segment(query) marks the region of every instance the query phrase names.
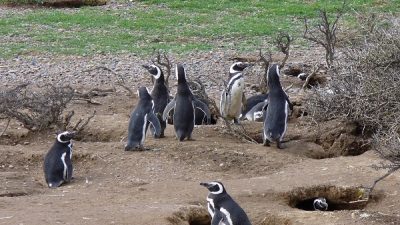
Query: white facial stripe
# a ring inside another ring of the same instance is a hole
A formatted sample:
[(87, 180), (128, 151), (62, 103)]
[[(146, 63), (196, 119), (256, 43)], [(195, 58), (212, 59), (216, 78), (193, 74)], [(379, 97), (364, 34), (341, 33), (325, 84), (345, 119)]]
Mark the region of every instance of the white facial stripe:
[(221, 194), (223, 191), (223, 186), (220, 184), (216, 182), (210, 182), (210, 184), (214, 185), (218, 185), (219, 189), (220, 190), (213, 192), (209, 192), (216, 195), (218, 194)]
[(156, 76), (155, 74), (154, 77), (155, 79), (159, 79), (161, 75), (161, 71), (159, 67), (155, 65), (150, 65), (155, 68), (156, 68), (157, 72)]
[(240, 72), (242, 71), (238, 71), (234, 69), (235, 64), (236, 65), (238, 65), (243, 64), (241, 62), (237, 62), (233, 64), (232, 64), (229, 71), (231, 74), (239, 72)]
[(228, 221), (227, 221), (229, 225), (233, 225), (233, 224), (230, 214), (225, 208), (221, 207), (220, 210), (226, 217)]
[(64, 132), (63, 132), (57, 135), (57, 141), (61, 143), (67, 143), (70, 141), (62, 141), (61, 138), (62, 135), (65, 135), (69, 133), (70, 132), (66, 131)]
[(61, 157), (61, 161), (62, 161), (64, 166), (63, 175), (63, 179), (66, 180), (67, 180), (67, 165), (65, 161), (66, 153), (64, 152)]

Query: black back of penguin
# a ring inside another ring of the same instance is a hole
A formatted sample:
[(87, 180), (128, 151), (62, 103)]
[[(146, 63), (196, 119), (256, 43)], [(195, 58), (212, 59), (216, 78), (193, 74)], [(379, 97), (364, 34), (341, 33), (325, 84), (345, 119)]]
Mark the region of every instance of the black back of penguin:
[(216, 216), (224, 219), (225, 224), (234, 225), (252, 225), (247, 215), (243, 209), (233, 200), (231, 196), (227, 193), (225, 188), (221, 182), (211, 182), (209, 183), (201, 183), (201, 185), (207, 187), (210, 192), (208, 196), (209, 199), (212, 199), (215, 208), (214, 213), (220, 213), (223, 215), (218, 215), (214, 214), (214, 218)]
[(283, 90), (279, 78), (279, 66), (275, 64), (268, 69), (267, 74), (267, 79), (269, 91), (268, 96), (268, 105), (264, 121), (264, 131), (271, 139), (276, 140), (282, 139), (284, 134), (286, 130), (287, 123), (288, 109), (289, 106), (286, 93)]
[(132, 150), (132, 149), (140, 146), (144, 141), (146, 135), (147, 125), (147, 121), (151, 118), (147, 118), (152, 114), (154, 104), (152, 98), (149, 93), (146, 87), (140, 87), (138, 91), (139, 93), (139, 101), (137, 105), (131, 114), (128, 129), (128, 142), (124, 150)]
[(155, 65), (151, 65), (149, 66), (143, 66), (155, 79), (155, 80), (153, 88), (151, 92), (151, 96), (154, 102), (154, 112), (159, 120), (161, 127), (161, 134), (162, 138), (164, 135), (164, 131), (166, 127), (166, 122), (162, 120), (162, 116), (163, 112), (169, 101), (169, 91), (167, 86), (166, 85), (164, 76), (163, 72), (160, 67), (159, 67)]
[(54, 188), (58, 187), (62, 184), (71, 180), (73, 171), (72, 158), (72, 144), (71, 139), (74, 137), (75, 133), (66, 131), (57, 135), (56, 141), (50, 149), (45, 156), (44, 163), (44, 173), (46, 182), (50, 188)]
[(176, 132), (179, 139), (184, 138), (190, 136), (193, 130), (194, 126), (194, 114), (193, 99), (193, 95), (188, 85), (186, 80), (186, 76), (184, 68), (182, 65), (178, 64), (176, 67), (176, 73), (178, 78), (178, 82), (177, 91), (175, 98), (176, 104), (173, 118), (174, 122), (174, 127)]

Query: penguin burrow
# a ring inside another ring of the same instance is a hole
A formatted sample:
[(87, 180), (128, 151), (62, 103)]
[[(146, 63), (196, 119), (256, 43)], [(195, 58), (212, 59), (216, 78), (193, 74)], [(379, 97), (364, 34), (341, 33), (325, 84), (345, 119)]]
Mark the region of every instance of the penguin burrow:
[[(164, 131), (166, 127), (166, 121), (163, 120), (162, 117), (163, 112), (169, 101), (169, 91), (167, 86), (165, 82), (165, 79), (164, 74), (160, 67), (159, 67), (155, 65), (146, 66), (148, 65), (143, 65), (143, 66), (153, 77), (155, 79), (153, 88), (151, 92), (151, 96), (154, 102), (154, 112), (158, 119), (161, 127), (161, 131), (160, 138), (164, 137)], [(154, 130), (151, 126), (150, 128), (153, 134)]]
[(176, 95), (166, 107), (163, 113), (163, 120), (166, 120), (170, 111), (174, 108), (173, 117), (173, 123), (175, 131), (176, 136), (179, 141), (183, 141), (186, 137), (190, 141), (192, 138), (192, 132), (194, 127), (195, 121), (195, 108), (202, 110), (206, 115), (208, 124), (210, 120), (210, 111), (207, 105), (194, 97), (187, 83), (185, 70), (183, 66), (177, 63), (175, 72), (178, 80), (178, 83)]
[(225, 88), (221, 93), (220, 106), (220, 112), (222, 117), (228, 120), (234, 120), (234, 124), (238, 124), (242, 106), (245, 108), (247, 103), (245, 103), (246, 99), (244, 95), (244, 87), (245, 87), (244, 83), (243, 70), (251, 64), (240, 62), (236, 62), (231, 65), (229, 72), (229, 80)]
[(55, 142), (45, 156), (44, 163), (44, 170), (45, 180), (49, 188), (56, 188), (65, 183), (70, 182), (73, 173), (72, 156), (72, 139), (75, 135), (75, 132), (66, 131), (57, 135)]
[(154, 108), (154, 102), (146, 87), (140, 87), (138, 91), (139, 98), (139, 102), (131, 114), (128, 129), (128, 141), (125, 147), (125, 151), (138, 150), (144, 150), (143, 144), (145, 140), (148, 126), (148, 121), (153, 127), (154, 131), (154, 137), (157, 138), (161, 135), (161, 127), (159, 121), (157, 117), (153, 112)]
[(247, 215), (243, 209), (238, 205), (226, 191), (224, 185), (220, 182), (208, 182), (199, 184), (205, 187), (210, 191), (207, 197), (207, 208), (209, 213), (212, 218), (211, 225), (218, 225), (222, 224), (231, 225), (251, 225), (250, 221)]
[(269, 146), (271, 142), (276, 142), (278, 148), (284, 148), (281, 144), (287, 129), (287, 124), (289, 112), (289, 109), (293, 110), (293, 105), (291, 104), (287, 95), (282, 88), (279, 78), (280, 74), (279, 69), (279, 65), (273, 64), (267, 71), (267, 80), (269, 91), (268, 97), (264, 107), (265, 113), (264, 119), (263, 136), (263, 142), (264, 146)]

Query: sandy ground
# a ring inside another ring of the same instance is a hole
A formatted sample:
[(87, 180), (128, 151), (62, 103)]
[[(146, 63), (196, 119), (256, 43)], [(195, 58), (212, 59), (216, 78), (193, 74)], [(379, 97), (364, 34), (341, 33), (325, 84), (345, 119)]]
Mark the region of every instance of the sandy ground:
[[(218, 180), (224, 183), (228, 191), (245, 210), (254, 224), (400, 224), (398, 208), (400, 197), (398, 191), (400, 176), (397, 172), (379, 183), (370, 201), (355, 209), (348, 202), (362, 200), (362, 195), (347, 200), (341, 189), (357, 190), (361, 186), (367, 186), (386, 171), (375, 171), (370, 166), (381, 161), (372, 151), (356, 156), (315, 159), (308, 157), (312, 151), (323, 151), (321, 145), (316, 144), (304, 133), (309, 132), (310, 127), (302, 125), (302, 118), (291, 118), (287, 136), (286, 149), (280, 150), (275, 147), (265, 147), (260, 144), (245, 143), (226, 133), (222, 124), (195, 127), (194, 136), (195, 141), (178, 142), (174, 137), (173, 127), (169, 125), (166, 132), (166, 138), (158, 140), (148, 136), (145, 143), (151, 150), (140, 152), (124, 152), (124, 147), (130, 111), (137, 99), (122, 92), (96, 99), (101, 105), (92, 105), (76, 102), (70, 106), (82, 115), (95, 109), (98, 112), (86, 129), (82, 140), (74, 142), (74, 181), (57, 189), (48, 189), (45, 184), (42, 169), (43, 157), (55, 140), (53, 132), (43, 132), (39, 134), (29, 134), (15, 122), (11, 124), (0, 146), (0, 224), (208, 224), (197, 221), (201, 216), (207, 218), (206, 201), (207, 190), (199, 182)], [(340, 200), (351, 209), (322, 212), (301, 210), (290, 205), (290, 199), (319, 197), (313, 195), (322, 195), (333, 201)], [(242, 122), (247, 130), (261, 131), (263, 124), (255, 122)]]

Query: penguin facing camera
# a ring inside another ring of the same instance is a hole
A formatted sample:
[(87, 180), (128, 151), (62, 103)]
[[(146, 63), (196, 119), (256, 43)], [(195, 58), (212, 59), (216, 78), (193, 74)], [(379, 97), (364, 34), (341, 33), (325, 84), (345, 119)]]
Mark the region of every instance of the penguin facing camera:
[(328, 209), (328, 205), (327, 200), (323, 197), (319, 197), (321, 198), (316, 198), (313, 202), (313, 206), (314, 210), (319, 211), (327, 211)]
[(229, 120), (233, 120), (236, 125), (237, 123), (238, 125), (242, 107), (246, 108), (246, 99), (244, 95), (244, 89), (245, 87), (243, 74), (243, 70), (252, 65), (247, 63), (241, 62), (236, 62), (231, 65), (229, 72), (229, 80), (226, 87), (221, 93), (220, 106), (220, 113), (222, 117)]
[[(162, 117), (163, 112), (169, 101), (169, 91), (167, 86), (165, 82), (165, 78), (163, 72), (160, 67), (159, 67), (155, 65), (146, 66), (148, 65), (143, 65), (143, 69), (144, 67), (152, 76), (155, 79), (152, 91), (151, 92), (151, 96), (154, 102), (154, 112), (156, 115), (159, 121), (161, 128), (161, 132), (160, 136), (161, 138), (165, 136), (164, 131), (166, 127), (166, 121), (163, 120)], [(154, 135), (154, 130), (151, 126), (150, 128), (151, 130)]]
[(276, 142), (279, 149), (283, 148), (281, 143), (287, 130), (287, 126), (289, 111), (289, 109), (293, 110), (293, 106), (290, 101), (287, 95), (282, 88), (279, 78), (280, 75), (279, 66), (280, 65), (274, 64), (267, 71), (267, 82), (269, 90), (268, 97), (266, 102), (264, 106), (265, 114), (264, 118), (263, 137), (263, 142), (264, 146), (269, 146), (271, 142)]
[(66, 131), (57, 135), (55, 142), (45, 156), (44, 161), (44, 170), (45, 180), (49, 188), (56, 188), (65, 183), (70, 182), (72, 175), (73, 171), (72, 158), (72, 140), (75, 136), (75, 132)]
[(178, 82), (177, 91), (175, 97), (171, 101), (166, 107), (163, 113), (163, 120), (166, 120), (170, 111), (174, 108), (173, 117), (173, 123), (176, 136), (179, 141), (183, 141), (186, 137), (188, 140), (192, 140), (192, 132), (194, 127), (195, 119), (195, 108), (202, 110), (206, 115), (208, 124), (210, 120), (210, 111), (207, 105), (194, 97), (188, 85), (186, 78), (186, 74), (185, 70), (183, 66), (177, 63), (175, 71)]
[(207, 183), (201, 183), (199, 184), (205, 187), (210, 191), (207, 197), (207, 206), (209, 214), (212, 218), (211, 225), (219, 225), (223, 224), (230, 225), (251, 225), (250, 221), (247, 215), (244, 211), (232, 198), (226, 191), (224, 185), (220, 182), (209, 182)]
[(128, 141), (125, 147), (125, 151), (140, 150), (144, 150), (143, 146), (146, 136), (148, 125), (148, 121), (153, 127), (154, 131), (154, 137), (156, 138), (160, 137), (161, 133), (161, 127), (159, 121), (157, 117), (153, 112), (154, 106), (154, 102), (148, 91), (147, 87), (140, 87), (138, 91), (139, 101), (137, 105), (131, 114), (128, 129)]

